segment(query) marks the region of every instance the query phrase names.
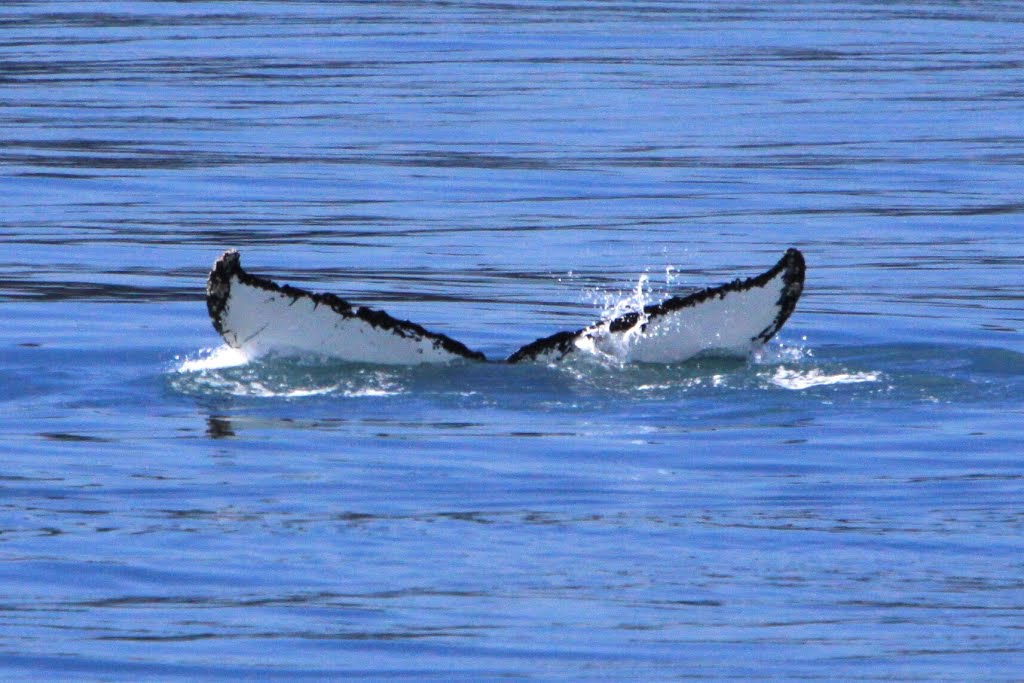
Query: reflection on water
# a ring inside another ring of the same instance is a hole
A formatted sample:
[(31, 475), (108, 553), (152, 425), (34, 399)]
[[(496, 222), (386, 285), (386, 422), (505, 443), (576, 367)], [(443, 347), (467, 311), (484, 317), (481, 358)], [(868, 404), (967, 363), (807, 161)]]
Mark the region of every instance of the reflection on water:
[(207, 427), (206, 434), (213, 439), (220, 439), (232, 437), (236, 435), (232, 427), (230, 419), (223, 416), (210, 415), (207, 419)]

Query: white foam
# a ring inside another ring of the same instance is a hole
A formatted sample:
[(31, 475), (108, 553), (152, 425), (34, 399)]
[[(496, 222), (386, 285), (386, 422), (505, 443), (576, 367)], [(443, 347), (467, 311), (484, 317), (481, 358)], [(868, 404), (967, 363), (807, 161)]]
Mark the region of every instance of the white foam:
[(789, 390), (802, 390), (815, 387), (880, 381), (881, 373), (872, 371), (866, 372), (847, 372), (827, 373), (815, 368), (804, 371), (779, 367), (769, 379), (770, 383)]
[(381, 397), (386, 397), (398, 395), (404, 392), (399, 390), (383, 388), (370, 388), (366, 388), (342, 391), (342, 395), (348, 398)]
[[(307, 376), (283, 374), (272, 380), (258, 364), (244, 369), (241, 376), (230, 369), (240, 367), (257, 359), (244, 351), (225, 345), (217, 348), (204, 350), (197, 357), (187, 358), (175, 369), (177, 373), (184, 376), (182, 382), (238, 397), (255, 398), (305, 398), (329, 395), (336, 395), (348, 398), (387, 397), (405, 393), (401, 386), (387, 377), (376, 373), (369, 377), (359, 376), (347, 378), (343, 381), (321, 384)], [(328, 360), (321, 356), (320, 361)]]
[(338, 385), (322, 387), (308, 387), (285, 388), (275, 389), (261, 382), (253, 381), (245, 383), (236, 383), (236, 395), (240, 395), (264, 398), (304, 398), (331, 394), (338, 390)]
[(320, 384), (307, 377), (262, 377), (259, 368), (243, 370), (243, 376), (237, 376), (235, 371), (222, 372), (217, 369), (207, 369), (187, 375), (181, 374), (175, 382), (180, 388), (225, 394), (241, 398), (303, 399), (324, 396), (338, 396), (346, 398), (379, 398), (399, 395), (406, 392), (400, 384), (381, 377), (364, 377), (348, 378), (342, 381)]

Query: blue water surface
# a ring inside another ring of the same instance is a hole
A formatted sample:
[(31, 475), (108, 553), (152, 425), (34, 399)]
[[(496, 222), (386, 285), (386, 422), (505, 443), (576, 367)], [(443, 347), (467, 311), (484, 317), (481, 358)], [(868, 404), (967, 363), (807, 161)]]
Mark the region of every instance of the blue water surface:
[[(528, 3), (424, 2), (38, 2), (0, 6), (0, 678), (7, 680), (387, 680), (1019, 680), (1024, 667), (1024, 270), (1024, 91), (1024, 8), (1018, 2)], [(460, 364), (396, 369), (287, 358), (224, 366), (203, 298), (207, 270), (223, 249), (238, 248), (251, 272), (389, 310), (499, 358), (538, 337), (587, 325), (640, 288), (646, 300), (760, 273), (795, 245), (809, 262), (805, 295), (779, 337), (748, 361), (708, 358), (674, 366)]]

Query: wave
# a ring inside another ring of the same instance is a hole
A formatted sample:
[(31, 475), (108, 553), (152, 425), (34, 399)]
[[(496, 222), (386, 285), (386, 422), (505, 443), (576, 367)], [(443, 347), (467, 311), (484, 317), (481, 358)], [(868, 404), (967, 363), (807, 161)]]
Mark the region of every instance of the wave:
[(751, 359), (700, 357), (679, 364), (627, 364), (581, 353), (562, 363), (514, 365), (466, 362), (440, 366), (381, 366), (347, 363), (316, 356), (246, 358), (229, 347), (212, 348), (176, 361), (166, 375), (173, 391), (193, 396), (299, 400), (342, 399), (398, 401), (456, 401), (467, 406), (535, 410), (548, 406), (583, 410), (608, 401), (687, 401), (693, 399), (740, 401), (786, 394), (827, 402), (846, 400), (969, 403), (980, 400), (1008, 400), (1024, 387), (1024, 355), (1009, 350), (938, 345), (831, 346), (816, 349), (804, 342), (790, 345), (776, 340)]

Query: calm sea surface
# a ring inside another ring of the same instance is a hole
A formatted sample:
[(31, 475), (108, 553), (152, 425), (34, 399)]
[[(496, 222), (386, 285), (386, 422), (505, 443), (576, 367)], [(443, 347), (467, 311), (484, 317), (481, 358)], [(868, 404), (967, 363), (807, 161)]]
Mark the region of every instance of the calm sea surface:
[[(1024, 7), (1019, 2), (267, 2), (3, 2), (0, 12), (0, 672), (2, 680), (533, 679), (1021, 680), (1024, 658)], [(750, 362), (709, 360), (669, 367), (463, 365), (408, 369), (277, 360), (219, 369), (203, 296), (207, 270), (224, 248), (239, 248), (250, 271), (389, 310), (500, 358), (537, 337), (586, 325), (639, 288), (645, 300), (762, 272), (794, 245), (808, 258), (807, 292), (781, 336)]]

